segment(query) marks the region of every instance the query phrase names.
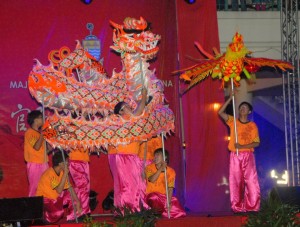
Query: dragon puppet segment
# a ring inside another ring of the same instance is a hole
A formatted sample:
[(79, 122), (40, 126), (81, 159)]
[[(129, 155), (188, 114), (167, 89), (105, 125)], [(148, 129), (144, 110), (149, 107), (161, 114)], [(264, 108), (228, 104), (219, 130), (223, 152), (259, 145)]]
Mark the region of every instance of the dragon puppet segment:
[(29, 90), (31, 94), (38, 102), (51, 109), (75, 111), (85, 111), (89, 113), (111, 111), (119, 101), (124, 101), (128, 95), (126, 90), (124, 89), (125, 83), (116, 83), (111, 79), (107, 79), (105, 83), (94, 83), (93, 85), (89, 85), (83, 82), (79, 82), (73, 77), (66, 76), (63, 71), (59, 71), (54, 68), (52, 64), (45, 66), (37, 61), (37, 63), (29, 74), (28, 83)]
[(128, 120), (124, 120), (121, 116), (112, 115), (112, 116), (100, 119), (87, 120), (83, 118), (78, 118), (75, 122), (70, 116), (60, 117), (54, 115), (47, 118), (47, 127), (54, 130), (47, 130), (46, 139), (53, 147), (61, 147), (66, 149), (82, 147), (94, 150), (100, 147), (106, 147), (110, 144), (116, 145), (123, 144), (127, 144), (136, 141), (145, 141), (163, 132), (168, 133), (174, 130), (174, 113), (163, 105), (156, 105), (155, 109), (151, 112), (145, 111), (144, 114), (138, 117), (134, 117)]
[(214, 57), (203, 50), (202, 46), (199, 43), (195, 42), (196, 47), (204, 54), (210, 59), (206, 60), (203, 60), (199, 63), (191, 67), (176, 71), (173, 73), (181, 73), (180, 78), (184, 80), (189, 82), (188, 90), (203, 80), (208, 76), (211, 75), (212, 78), (217, 78), (222, 80), (222, 84), (224, 87), (224, 83), (229, 81), (231, 77), (237, 87), (241, 78), (242, 71), (249, 80), (251, 77), (250, 73), (256, 72), (260, 68), (258, 67), (266, 66), (278, 68), (284, 71), (288, 69), (292, 69), (293, 67), (290, 63), (282, 61), (265, 58), (256, 58), (250, 57), (251, 52), (245, 47), (242, 35), (237, 32), (233, 37), (232, 42), (228, 46), (224, 54), (220, 54), (214, 50), (216, 56)]
[[(44, 129), (46, 140), (54, 147), (61, 147), (66, 149), (82, 147), (92, 149), (102, 146), (124, 144), (135, 141), (146, 140), (163, 132), (167, 133), (174, 130), (174, 114), (165, 103), (164, 88), (162, 81), (156, 78), (154, 70), (150, 71), (148, 61), (154, 58), (159, 50), (157, 46), (160, 36), (145, 30), (148, 26), (146, 21), (142, 18), (138, 20), (131, 18), (126, 18), (123, 26), (112, 22), (114, 29), (114, 46), (111, 48), (120, 53), (123, 66), (122, 71), (116, 74), (115, 70), (109, 79), (101, 64), (96, 62), (94, 58), (84, 50), (78, 41), (74, 51), (70, 52), (67, 47), (63, 47), (58, 51), (53, 51), (47, 56), (51, 62), (47, 67), (37, 61), (29, 75), (29, 90), (32, 96), (46, 107), (55, 110), (53, 116), (48, 116)], [(114, 106), (119, 102), (125, 101), (134, 109), (139, 101), (140, 91), (144, 85), (148, 91), (148, 103), (142, 115), (126, 120), (119, 116), (112, 114)]]

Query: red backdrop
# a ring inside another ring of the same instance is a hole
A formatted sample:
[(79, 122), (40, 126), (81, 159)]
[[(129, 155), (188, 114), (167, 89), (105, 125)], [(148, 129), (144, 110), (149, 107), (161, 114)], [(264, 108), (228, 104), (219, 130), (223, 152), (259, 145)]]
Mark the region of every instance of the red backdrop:
[[(190, 5), (180, 0), (158, 0), (144, 1), (132, 0), (128, 1), (116, 0), (108, 0), (94, 1), (89, 5), (85, 5), (79, 0), (61, 0), (55, 1), (47, 0), (41, 1), (37, 0), (25, 1), (0, 1), (0, 20), (1, 38), (0, 73), (1, 77), (0, 88), (1, 92), (0, 101), (0, 142), (1, 146), (0, 165), (3, 171), (3, 179), (0, 184), (0, 197), (19, 197), (26, 196), (28, 190), (26, 174), (26, 166), (23, 160), (23, 135), (27, 127), (26, 120), (27, 113), (33, 109), (40, 108), (36, 101), (31, 98), (27, 86), (27, 78), (33, 64), (33, 59), (37, 58), (44, 64), (48, 64), (47, 56), (50, 51), (65, 46), (75, 49), (75, 39), (83, 40), (89, 33), (85, 25), (90, 22), (94, 24), (94, 33), (102, 42), (102, 57), (104, 57), (104, 66), (110, 75), (114, 68), (119, 72), (121, 68), (120, 57), (108, 48), (112, 43), (112, 29), (109, 25), (109, 19), (121, 24), (125, 17), (143, 17), (152, 24), (152, 32), (162, 35), (159, 54), (156, 61), (151, 64), (151, 69), (156, 68), (157, 77), (165, 83), (165, 94), (176, 116), (176, 133), (166, 141), (166, 147), (171, 153), (171, 164), (175, 169), (177, 173), (176, 194), (185, 206), (193, 211), (202, 212), (210, 211), (229, 210), (228, 197), (225, 193), (226, 186), (217, 187), (223, 176), (227, 177), (227, 155), (224, 141), (225, 129), (212, 107), (212, 103), (221, 102), (223, 95), (218, 82), (209, 79), (186, 94), (183, 98), (184, 128), (187, 143), (186, 154), (186, 162), (182, 158), (182, 150), (180, 144), (180, 118), (178, 100), (178, 85), (176, 77), (169, 75), (177, 68), (194, 64), (185, 58), (185, 54), (200, 56), (193, 44), (196, 39), (210, 52), (213, 46), (218, 47), (218, 39), (216, 9), (215, 1), (208, 0), (198, 1), (195, 5)], [(91, 156), (91, 188), (99, 193), (98, 198), (100, 203), (112, 187), (112, 181), (106, 156), (101, 154), (100, 157)], [(186, 181), (183, 172), (183, 165), (186, 165)], [(95, 212), (102, 212), (100, 204)]]

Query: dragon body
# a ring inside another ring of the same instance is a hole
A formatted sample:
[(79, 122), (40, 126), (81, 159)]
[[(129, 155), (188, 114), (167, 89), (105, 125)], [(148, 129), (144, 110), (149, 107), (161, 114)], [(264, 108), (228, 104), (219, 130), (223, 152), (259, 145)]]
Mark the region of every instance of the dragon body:
[[(92, 150), (109, 145), (127, 144), (134, 141), (147, 140), (161, 133), (167, 133), (174, 130), (174, 114), (165, 103), (165, 98), (163, 92), (163, 83), (155, 77), (155, 70), (150, 70), (148, 61), (153, 59), (159, 50), (157, 46), (160, 36), (146, 30), (147, 22), (143, 19), (126, 18), (123, 25), (110, 22), (114, 29), (113, 40), (114, 44), (111, 48), (121, 54), (122, 68), (121, 72), (113, 72), (112, 77), (108, 77), (102, 65), (77, 43), (75, 50), (71, 53), (66, 47), (50, 52), (48, 57), (51, 62), (47, 67), (37, 61), (29, 75), (29, 90), (32, 96), (46, 107), (53, 110), (53, 115), (47, 117), (47, 121), (44, 127), (46, 140), (54, 147), (60, 147), (66, 149), (82, 147)], [(134, 109), (141, 98), (141, 90), (144, 85), (148, 91), (148, 103), (142, 115), (125, 119), (113, 114), (114, 107), (118, 102), (125, 101)]]

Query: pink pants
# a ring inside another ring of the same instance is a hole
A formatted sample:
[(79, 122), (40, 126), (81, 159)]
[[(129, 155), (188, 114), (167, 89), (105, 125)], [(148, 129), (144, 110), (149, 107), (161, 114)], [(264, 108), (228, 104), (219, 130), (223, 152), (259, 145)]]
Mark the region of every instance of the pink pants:
[[(90, 182), (90, 178), (89, 163), (87, 162), (81, 161), (69, 160), (69, 168), (71, 179), (72, 177), (73, 185), (72, 183), (75, 192), (78, 197), (79, 201), (81, 202), (82, 212), (79, 216), (91, 213), (90, 207), (89, 204)], [(71, 218), (75, 220), (75, 217)]]
[(114, 206), (121, 208), (126, 205), (130, 209), (140, 211), (140, 202), (144, 208), (148, 208), (148, 206), (144, 200), (145, 194), (144, 179), (142, 178), (141, 167), (141, 161), (137, 155), (119, 154), (109, 154), (108, 157), (110, 168), (113, 176), (114, 184)]
[[(147, 204), (152, 208), (153, 208), (161, 212), (163, 217), (168, 217), (168, 211), (166, 206), (167, 202), (167, 199), (165, 194), (163, 194), (154, 192), (152, 193), (147, 194), (146, 199)], [(185, 217), (186, 215), (185, 211), (184, 211), (176, 197), (173, 196), (171, 200), (170, 215), (171, 218), (174, 218)]]
[(231, 152), (230, 156), (230, 160), (229, 183), (230, 193), (231, 207), (234, 212), (258, 211), (260, 207), (260, 190), (256, 168), (254, 154), (250, 151), (242, 151), (237, 156), (235, 152)]
[(147, 182), (145, 172), (145, 167), (153, 162), (152, 160), (147, 160), (144, 162), (145, 161), (140, 159), (140, 170), (142, 178), (140, 190), (141, 189), (145, 194), (146, 190)]
[(66, 215), (67, 213), (67, 220), (74, 220), (74, 208), (71, 199), (70, 193), (68, 190), (64, 190), (61, 194), (56, 200), (50, 199), (44, 197), (44, 219), (49, 223), (53, 223), (57, 222), (61, 219), (63, 218), (65, 210), (64, 210), (63, 206), (67, 206)]
[(27, 165), (27, 173), (29, 185), (29, 197), (31, 197), (36, 196), (36, 192), (39, 180), (44, 171), (48, 169), (49, 167), (48, 163), (32, 163), (28, 162)]

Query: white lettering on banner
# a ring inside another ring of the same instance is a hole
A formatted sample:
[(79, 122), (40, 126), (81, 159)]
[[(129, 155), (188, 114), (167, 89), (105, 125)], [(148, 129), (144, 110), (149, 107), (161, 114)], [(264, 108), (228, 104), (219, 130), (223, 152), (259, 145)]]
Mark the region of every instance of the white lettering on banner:
[(11, 114), (11, 118), (17, 117), (16, 128), (16, 132), (25, 131), (27, 130), (25, 122), (25, 114), (29, 113), (30, 111), (30, 109), (26, 108), (22, 108), (24, 107), (20, 104), (17, 105), (18, 109), (16, 112), (12, 112)]
[(27, 81), (22, 81), (24, 82), (20, 81), (10, 81), (10, 88), (18, 88), (16, 89), (21, 88), (27, 89)]
[(170, 80), (162, 80), (163, 83), (165, 87), (173, 87), (172, 81)]

